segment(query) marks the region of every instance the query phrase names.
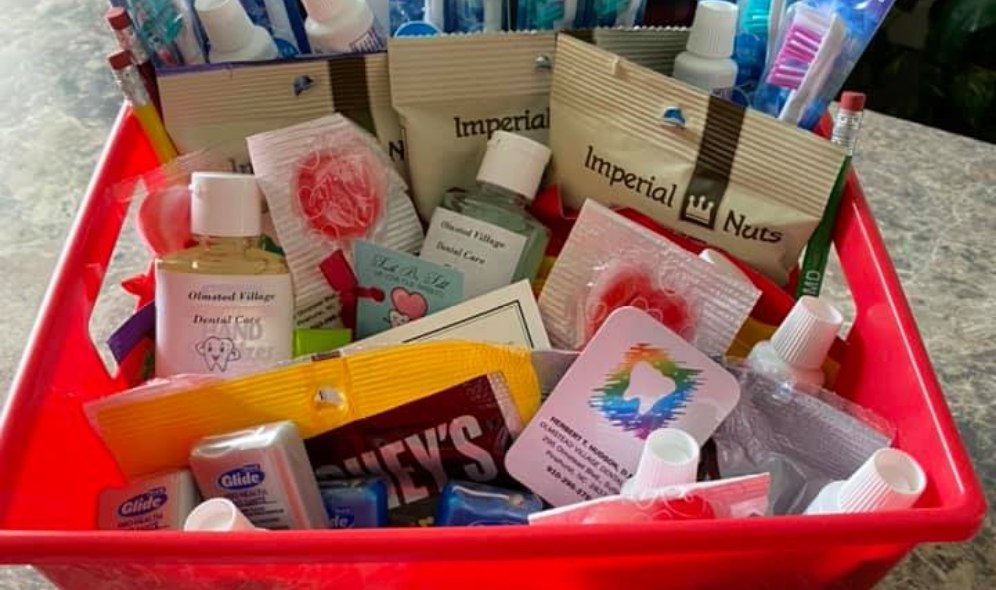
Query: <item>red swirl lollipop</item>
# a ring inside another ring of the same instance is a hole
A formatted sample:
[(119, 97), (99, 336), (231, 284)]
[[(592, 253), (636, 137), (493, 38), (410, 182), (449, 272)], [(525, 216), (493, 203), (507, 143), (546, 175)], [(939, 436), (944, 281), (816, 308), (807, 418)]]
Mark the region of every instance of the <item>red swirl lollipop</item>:
[(692, 312), (688, 303), (680, 294), (668, 288), (658, 287), (655, 280), (643, 269), (627, 264), (622, 264), (605, 269), (599, 276), (585, 300), (584, 307), (584, 331), (585, 341), (591, 338), (612, 311), (623, 306), (631, 306), (640, 309), (687, 340), (694, 336), (694, 321)]
[(314, 151), (301, 160), (296, 166), (294, 191), (304, 217), (310, 227), (337, 241), (365, 237), (369, 235), (382, 214), (386, 200), (387, 178), (375, 157), (367, 151), (353, 149), (345, 146)]

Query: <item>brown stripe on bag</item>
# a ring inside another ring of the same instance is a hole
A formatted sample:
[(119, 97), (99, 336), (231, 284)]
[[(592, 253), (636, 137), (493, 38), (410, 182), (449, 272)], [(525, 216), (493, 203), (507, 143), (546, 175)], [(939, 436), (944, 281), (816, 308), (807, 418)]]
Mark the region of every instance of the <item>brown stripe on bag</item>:
[(715, 229), (715, 221), (727, 188), (730, 174), (736, 154), (740, 134), (744, 118), (745, 109), (726, 100), (710, 96), (700, 149), (691, 178), (682, 201), (679, 219), (711, 229)]
[(341, 113), (370, 133), (376, 135), (376, 129), (368, 89), (366, 61), (366, 55), (355, 55), (334, 58), (328, 61), (328, 68), (332, 93), (332, 101), (334, 110)]

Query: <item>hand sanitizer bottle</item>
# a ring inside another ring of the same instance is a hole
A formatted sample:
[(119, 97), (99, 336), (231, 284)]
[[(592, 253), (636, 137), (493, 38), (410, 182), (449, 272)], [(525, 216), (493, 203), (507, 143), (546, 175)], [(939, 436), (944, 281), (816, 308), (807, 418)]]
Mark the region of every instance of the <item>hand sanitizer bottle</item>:
[(674, 64), (673, 77), (704, 90), (727, 99), (731, 97), (737, 74), (737, 63), (730, 57), (733, 53), (737, 22), (738, 8), (736, 4), (720, 0), (702, 0), (698, 5), (685, 51), (678, 55)]
[(843, 321), (841, 312), (825, 301), (811, 296), (803, 296), (796, 303), (784, 321), (775, 332), (770, 340), (757, 343), (749, 354), (746, 363), (753, 370), (777, 380), (809, 385), (816, 387), (822, 386), (825, 377), (822, 371), (822, 365)]
[(927, 479), (923, 470), (913, 457), (898, 449), (886, 448), (875, 452), (861, 467), (846, 480), (833, 482), (824, 487), (819, 494), (806, 509), (805, 514), (824, 514), (878, 512), (906, 509), (912, 507), (925, 490)]
[(195, 9), (210, 42), (209, 63), (221, 63), (275, 60), (279, 54), (276, 44), (266, 29), (253, 24), (241, 3), (237, 0), (196, 0)]
[(549, 238), (549, 230), (525, 210), (534, 198), (551, 155), (549, 148), (528, 138), (499, 130), (491, 138), (477, 175), (478, 187), (471, 193), (447, 193), (433, 215), (420, 256), (424, 259), (460, 270), (464, 273), (464, 297), (470, 298), (523, 279), (534, 279), (542, 261)]
[(385, 37), (366, 0), (303, 0), (308, 16), (305, 22), (305, 30), (313, 50), (317, 52), (332, 53), (343, 53), (376, 52), (385, 49)]
[(199, 172), (193, 174), (191, 188), (191, 228), (199, 243), (191, 248), (170, 254), (156, 261), (156, 326), (155, 373), (159, 377), (182, 373), (207, 373), (224, 377), (264, 369), (292, 357), (293, 329), (293, 300), (290, 274), (284, 258), (261, 249), (261, 220), (262, 198), (253, 175)]

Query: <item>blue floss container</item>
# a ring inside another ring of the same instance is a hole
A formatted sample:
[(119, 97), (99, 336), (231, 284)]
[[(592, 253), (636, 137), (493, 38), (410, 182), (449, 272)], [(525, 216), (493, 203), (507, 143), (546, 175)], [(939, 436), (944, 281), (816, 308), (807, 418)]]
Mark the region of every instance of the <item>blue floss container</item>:
[(335, 480), (323, 480), (318, 483), (329, 521), (329, 528), (333, 529), (382, 527), (388, 524), (387, 485), (381, 477)]
[(542, 500), (534, 494), (509, 490), (484, 484), (460, 481), (449, 481), (445, 487), (440, 498), (435, 522), (436, 526), (476, 526), (518, 524), (528, 524), (528, 515), (543, 509)]

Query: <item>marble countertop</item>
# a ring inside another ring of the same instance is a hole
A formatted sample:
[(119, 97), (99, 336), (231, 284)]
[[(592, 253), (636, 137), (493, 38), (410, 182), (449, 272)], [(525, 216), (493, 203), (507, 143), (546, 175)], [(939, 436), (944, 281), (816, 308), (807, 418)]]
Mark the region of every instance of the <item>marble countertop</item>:
[[(864, 123), (855, 163), (953, 413), (993, 506), (996, 501), (996, 393), (991, 384), (996, 354), (996, 315), (991, 295), (996, 286), (996, 146), (869, 112)], [(0, 396), (7, 391), (67, 232), (121, 100), (101, 57), (114, 45), (101, 22), (106, 0), (39, 0), (31, 5), (20, 0), (0, 0), (0, 13), (4, 14), (9, 39), (0, 49), (0, 277), (0, 298), (6, 309), (0, 328), (7, 336), (0, 341)], [(996, 523), (991, 510), (981, 534), (969, 544), (922, 546), (915, 551), (878, 586), (886, 590), (988, 589), (996, 586)], [(25, 589), (53, 587), (29, 567), (0, 567), (0, 587)], [(832, 268), (829, 289), (834, 298), (847, 298), (836, 268)]]

